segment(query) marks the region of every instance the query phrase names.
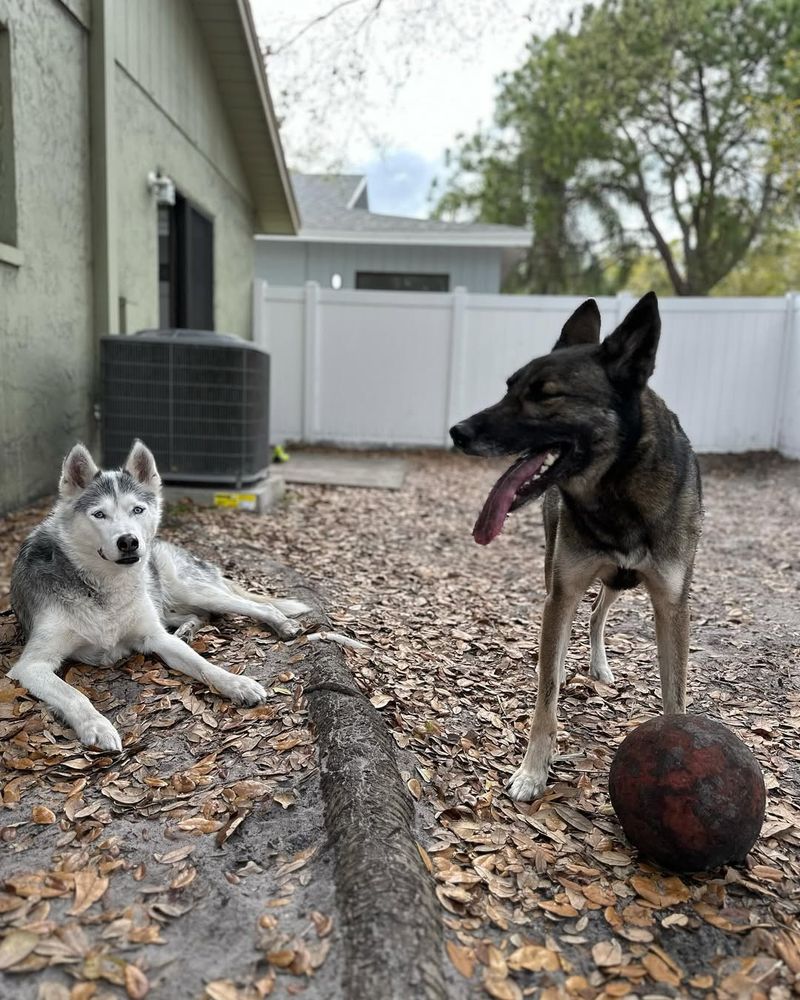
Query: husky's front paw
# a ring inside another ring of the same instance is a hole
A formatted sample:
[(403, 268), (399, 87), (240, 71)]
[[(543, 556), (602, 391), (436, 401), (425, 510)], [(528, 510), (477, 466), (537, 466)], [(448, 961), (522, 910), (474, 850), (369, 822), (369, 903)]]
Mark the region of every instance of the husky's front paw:
[(527, 802), (533, 801), (539, 798), (544, 794), (547, 784), (547, 768), (532, 771), (525, 769), (524, 765), (516, 770), (507, 784), (507, 791), (510, 797), (516, 801)]
[(192, 643), (198, 630), (203, 624), (199, 618), (192, 617), (184, 621), (175, 631), (175, 636), (188, 644)]
[(78, 738), (84, 745), (112, 751), (122, 751), (121, 737), (110, 722), (104, 717), (98, 713), (79, 723), (75, 727)]
[(246, 676), (230, 674), (222, 681), (215, 681), (214, 687), (225, 697), (234, 703), (245, 706), (252, 706), (263, 704), (267, 698), (267, 693), (261, 684), (251, 678)]
[(300, 635), (303, 630), (302, 626), (294, 622), (287, 619), (286, 623), (281, 623), (275, 626), (275, 631), (279, 638), (285, 641), (289, 641)]

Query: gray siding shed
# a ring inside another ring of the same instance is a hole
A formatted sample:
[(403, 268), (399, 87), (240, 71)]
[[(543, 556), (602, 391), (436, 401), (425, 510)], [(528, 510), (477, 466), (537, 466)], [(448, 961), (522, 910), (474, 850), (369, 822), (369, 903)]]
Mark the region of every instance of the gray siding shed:
[(309, 281), (316, 281), (323, 287), (330, 287), (333, 274), (341, 274), (342, 288), (355, 289), (355, 276), (358, 271), (373, 271), (409, 273), (449, 274), (450, 290), (460, 285), (475, 293), (497, 293), (500, 289), (504, 250), (499, 248), (331, 243), (309, 243), (285, 240), (276, 241), (256, 240), (256, 275), (272, 285), (297, 286)]

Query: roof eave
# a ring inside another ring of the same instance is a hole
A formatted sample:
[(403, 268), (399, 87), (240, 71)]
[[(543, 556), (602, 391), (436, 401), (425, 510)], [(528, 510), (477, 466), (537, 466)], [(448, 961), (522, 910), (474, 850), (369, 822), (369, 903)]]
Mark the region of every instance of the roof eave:
[[(248, 0), (236, 0), (240, 18), (244, 31), (256, 80), (260, 95), (266, 123), (278, 167), (282, 189), (294, 235), (299, 232), (301, 225), (300, 216), (283, 151), (276, 114), (271, 96), (264, 63), (260, 49), (257, 32)], [(259, 225), (263, 225), (261, 211), (257, 212)]]
[[(248, 0), (190, 0), (205, 40), (210, 63), (241, 159), (254, 209), (256, 228), (268, 233), (295, 234), (300, 230), (300, 218), (282, 148), (277, 120)], [(218, 31), (220, 24), (227, 32)]]
[(532, 234), (524, 229), (516, 233), (484, 233), (413, 231), (359, 232), (311, 230), (302, 230), (295, 236), (289, 236), (269, 234), (257, 234), (255, 239), (266, 241), (283, 241), (317, 243), (343, 243), (377, 245), (406, 245), (423, 246), (427, 245), (496, 248), (528, 248), (532, 240)]

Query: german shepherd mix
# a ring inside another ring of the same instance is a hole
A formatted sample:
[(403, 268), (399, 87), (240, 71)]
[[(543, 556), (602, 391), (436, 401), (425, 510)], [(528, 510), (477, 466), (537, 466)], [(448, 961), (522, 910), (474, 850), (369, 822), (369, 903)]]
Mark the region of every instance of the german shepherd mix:
[(551, 353), (532, 361), (509, 378), (504, 398), (453, 427), (450, 432), (456, 447), (467, 454), (483, 456), (520, 455), (491, 490), (472, 532), (478, 544), (489, 544), (501, 531), (508, 514), (544, 494), (546, 598), (541, 629), (537, 696), (527, 753), (507, 786), (512, 798), (528, 802), (543, 795), (556, 740), (558, 689), (565, 680), (565, 655), (573, 617), (584, 593), (596, 578), (602, 585), (592, 610), (590, 632), (590, 676), (607, 684), (614, 681), (606, 661), (603, 633), (608, 610), (622, 591), (644, 583), (653, 603), (664, 714), (684, 713), (689, 629), (688, 596), (702, 516), (700, 474), (689, 442), (676, 417), (646, 384), (653, 372), (660, 331), (657, 297), (651, 292), (642, 298), (612, 334), (600, 343), (600, 313), (594, 300), (588, 300), (568, 319)]

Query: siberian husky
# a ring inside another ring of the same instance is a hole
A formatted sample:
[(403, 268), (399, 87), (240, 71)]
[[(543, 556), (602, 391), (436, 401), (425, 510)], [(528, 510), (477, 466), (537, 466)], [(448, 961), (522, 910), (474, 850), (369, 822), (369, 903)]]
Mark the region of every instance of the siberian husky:
[(689, 639), (689, 594), (702, 517), (701, 481), (697, 461), (679, 421), (647, 383), (654, 370), (661, 325), (656, 295), (645, 294), (614, 332), (600, 343), (600, 313), (594, 300), (587, 300), (567, 321), (551, 353), (532, 361), (509, 377), (504, 398), (451, 428), (455, 447), (470, 455), (520, 456), (493, 487), (474, 528), (476, 542), (487, 545), (501, 532), (507, 515), (544, 494), (546, 598), (540, 638), (537, 697), (527, 753), (508, 785), (511, 797), (530, 801), (543, 795), (556, 738), (559, 685), (565, 681), (565, 655), (573, 617), (584, 592), (596, 578), (601, 582), (590, 625), (590, 676), (605, 683), (614, 683), (604, 648), (603, 631), (609, 608), (624, 590), (644, 584), (653, 604), (664, 713), (684, 713)]
[(188, 645), (196, 629), (212, 615), (243, 614), (262, 622), (284, 639), (294, 638), (302, 629), (289, 619), (310, 609), (295, 600), (269, 600), (251, 594), (224, 578), (220, 570), (183, 549), (156, 538), (161, 512), (161, 482), (153, 455), (143, 443), (136, 440), (122, 470), (99, 471), (86, 447), (78, 443), (63, 462), (58, 499), (51, 513), (24, 542), (12, 570), (11, 602), (27, 641), (22, 654), (8, 674), (63, 717), (84, 744), (108, 750), (121, 750), (121, 738), (113, 726), (86, 698), (57, 675), (62, 662), (69, 659), (97, 665), (112, 664), (135, 652), (156, 654), (166, 665), (199, 681), (235, 703), (252, 706), (264, 702), (267, 693), (255, 679), (233, 674), (207, 661)]

